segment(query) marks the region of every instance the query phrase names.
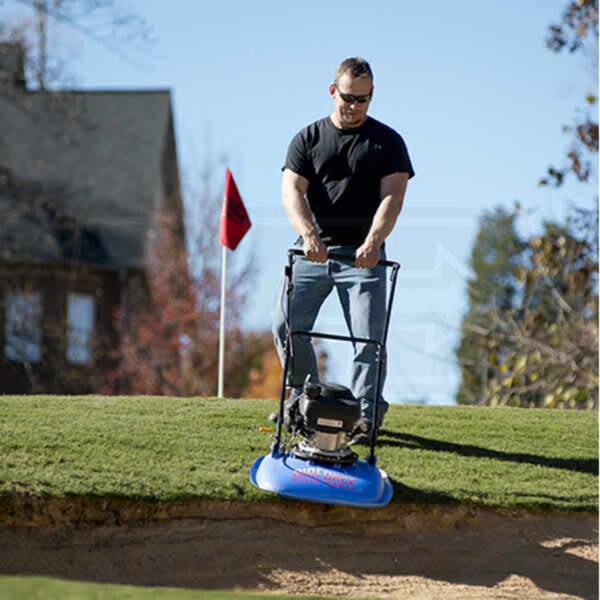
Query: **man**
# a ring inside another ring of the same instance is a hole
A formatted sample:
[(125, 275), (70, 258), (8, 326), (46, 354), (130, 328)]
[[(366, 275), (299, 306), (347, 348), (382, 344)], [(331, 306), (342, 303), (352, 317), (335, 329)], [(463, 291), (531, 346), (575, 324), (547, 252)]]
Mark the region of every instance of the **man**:
[[(322, 303), (335, 286), (350, 334), (359, 337), (382, 340), (386, 304), (386, 268), (377, 265), (385, 256), (384, 242), (393, 229), (402, 207), (407, 183), (414, 173), (404, 141), (396, 131), (366, 115), (374, 93), (373, 74), (367, 61), (361, 58), (348, 58), (339, 65), (329, 91), (333, 101), (333, 112), (303, 129), (292, 139), (287, 152), (282, 179), (282, 200), (290, 222), (300, 236), (295, 245), (305, 252), (295, 263), (291, 311), (293, 330), (312, 330)], [(352, 392), (360, 399), (363, 431), (367, 433), (372, 419), (375, 399), (376, 370), (374, 345), (357, 343), (354, 347)], [(301, 392), (304, 379), (309, 373), (313, 381), (318, 381), (317, 363), (310, 339), (296, 335), (293, 344), (294, 351), (289, 370), (290, 401)], [(273, 327), (276, 348), (283, 363), (286, 334), (285, 314), (285, 286), (282, 281), (274, 306)], [(349, 256), (351, 261), (328, 260), (328, 251)], [(378, 427), (388, 407), (383, 398)]]

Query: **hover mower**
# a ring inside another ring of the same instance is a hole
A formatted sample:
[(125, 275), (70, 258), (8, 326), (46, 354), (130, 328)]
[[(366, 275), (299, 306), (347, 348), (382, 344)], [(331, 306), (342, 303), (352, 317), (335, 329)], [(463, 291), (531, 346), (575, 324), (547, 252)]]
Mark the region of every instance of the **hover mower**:
[[(287, 497), (314, 502), (370, 508), (382, 507), (389, 503), (393, 494), (393, 487), (386, 473), (377, 467), (375, 451), (378, 418), (381, 402), (382, 372), (385, 359), (385, 347), (399, 263), (381, 260), (379, 266), (391, 267), (391, 287), (387, 303), (383, 339), (377, 340), (291, 329), (291, 296), (293, 289), (293, 269), (296, 256), (304, 256), (301, 250), (293, 249), (288, 251), (288, 265), (285, 271), (287, 286), (287, 334), (282, 384), (276, 430), (270, 453), (257, 459), (250, 469), (250, 481), (258, 488)], [(361, 459), (352, 449), (363, 434), (360, 403), (348, 388), (340, 385), (312, 382), (308, 376), (299, 396), (285, 400), (286, 388), (293, 338), (298, 335), (376, 345), (376, 399), (367, 441), (369, 448), (366, 459)], [(329, 253), (328, 260), (354, 261), (354, 257)]]

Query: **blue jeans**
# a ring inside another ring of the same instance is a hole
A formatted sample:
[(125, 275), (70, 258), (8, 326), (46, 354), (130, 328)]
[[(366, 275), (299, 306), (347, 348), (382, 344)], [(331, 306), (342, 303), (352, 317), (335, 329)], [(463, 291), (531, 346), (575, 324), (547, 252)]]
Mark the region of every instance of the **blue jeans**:
[[(335, 286), (350, 335), (382, 341), (384, 333), (386, 306), (386, 267), (380, 266), (371, 269), (357, 268), (352, 262), (329, 260), (323, 264), (309, 261), (303, 257), (296, 257), (293, 268), (293, 286), (291, 302), (292, 330), (312, 330), (322, 304)], [(370, 422), (372, 418), (376, 391), (376, 345), (353, 342), (354, 352), (351, 388), (355, 397), (360, 400), (362, 416)], [(290, 358), (287, 384), (293, 388), (301, 388), (305, 378), (310, 373), (314, 382), (319, 380), (315, 354), (310, 338), (306, 336), (293, 336), (293, 354)], [(276, 348), (283, 365), (285, 359), (284, 346), (286, 339), (286, 329), (285, 312), (287, 308), (286, 278), (282, 277), (273, 310), (273, 331)], [(356, 248), (344, 246), (328, 247), (331, 252), (354, 257)], [(381, 397), (379, 426), (389, 406)], [(385, 377), (385, 356), (383, 359), (381, 390)], [(381, 258), (385, 260), (385, 253), (382, 249)]]

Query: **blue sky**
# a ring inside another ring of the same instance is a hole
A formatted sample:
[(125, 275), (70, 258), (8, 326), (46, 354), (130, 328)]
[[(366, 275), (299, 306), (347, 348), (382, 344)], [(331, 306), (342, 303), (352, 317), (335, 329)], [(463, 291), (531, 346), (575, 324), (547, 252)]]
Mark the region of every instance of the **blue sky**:
[[(254, 225), (236, 252), (256, 254), (258, 272), (255, 293), (247, 309), (246, 327), (269, 328), (271, 303), (287, 249), (296, 237), (283, 212), (279, 196), (281, 166), (289, 140), (297, 130), (331, 111), (327, 87), (340, 60), (357, 54), (369, 59), (375, 74), (375, 94), (370, 114), (401, 132), (408, 146), (417, 176), (409, 183), (403, 214), (388, 241), (388, 257), (402, 263), (388, 346), (389, 363), (385, 397), (392, 402), (410, 402), (425, 397), (430, 403), (451, 404), (460, 378), (452, 352), (466, 304), (467, 263), (481, 213), (498, 205), (511, 206), (517, 199), (524, 205), (523, 228), (533, 232), (543, 218), (560, 218), (568, 202), (590, 194), (573, 186), (559, 191), (536, 186), (549, 164), (559, 162), (569, 145), (561, 125), (571, 122), (591, 79), (586, 63), (579, 56), (555, 55), (544, 46), (549, 23), (559, 21), (566, 0), (460, 0), (456, 2), (363, 1), (286, 3), (270, 1), (245, 1), (137, 0), (128, 5), (152, 26), (156, 40), (150, 47), (126, 49), (127, 61), (75, 33), (61, 35), (75, 56), (70, 67), (79, 88), (172, 89), (180, 165), (185, 180), (195, 182), (205, 160), (226, 155)], [(351, 355), (350, 348), (331, 342), (330, 380), (346, 384), (349, 378)], [(344, 324), (334, 296), (327, 301), (317, 325), (320, 330), (344, 333)], [(4, 1), (0, 16), (23, 10), (14, 2)]]

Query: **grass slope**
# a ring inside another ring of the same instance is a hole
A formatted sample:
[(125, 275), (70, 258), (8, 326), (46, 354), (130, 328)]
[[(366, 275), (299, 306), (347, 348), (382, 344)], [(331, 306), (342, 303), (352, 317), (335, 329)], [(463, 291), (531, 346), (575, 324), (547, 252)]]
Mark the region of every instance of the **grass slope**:
[[(202, 398), (120, 397), (0, 396), (0, 495), (26, 493), (41, 496), (103, 496), (166, 502), (191, 498), (254, 501), (278, 499), (251, 486), (247, 472), (254, 458), (269, 451), (270, 436), (257, 429), (268, 424), (265, 416), (277, 405), (272, 400), (222, 400)], [(598, 423), (596, 412), (501, 408), (392, 406), (380, 435), (379, 462), (395, 482), (394, 503), (456, 503), (503, 508), (557, 509), (576, 511), (597, 511)]]
[(19, 599), (38, 600), (158, 600), (291, 600), (318, 600), (322, 597), (310, 596), (296, 596), (269, 594), (261, 594), (227, 591), (182, 590), (171, 588), (131, 586), (88, 583), (84, 582), (74, 582), (44, 577), (0, 577), (0, 590), (3, 600), (15, 600)]

